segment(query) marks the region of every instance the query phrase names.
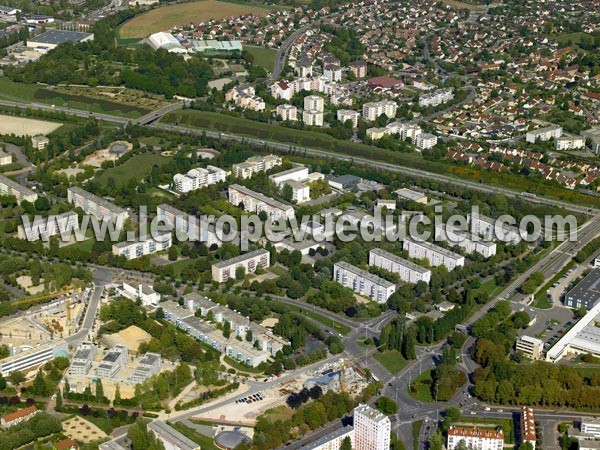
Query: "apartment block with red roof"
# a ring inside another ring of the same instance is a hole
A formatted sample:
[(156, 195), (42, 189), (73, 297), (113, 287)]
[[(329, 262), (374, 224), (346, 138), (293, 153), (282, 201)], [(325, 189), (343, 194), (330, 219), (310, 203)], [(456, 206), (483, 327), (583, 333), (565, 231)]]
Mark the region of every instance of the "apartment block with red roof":
[(479, 450), (502, 450), (504, 443), (504, 435), (502, 430), (481, 429), (477, 427), (472, 428), (466, 427), (457, 427), (453, 426), (448, 429), (447, 450), (454, 450), (458, 447), (460, 442), (464, 442), (467, 447)]
[(18, 424), (29, 419), (39, 412), (36, 407), (33, 405), (26, 408), (24, 408), (4, 416), (0, 419), (0, 423), (4, 428), (8, 428)]

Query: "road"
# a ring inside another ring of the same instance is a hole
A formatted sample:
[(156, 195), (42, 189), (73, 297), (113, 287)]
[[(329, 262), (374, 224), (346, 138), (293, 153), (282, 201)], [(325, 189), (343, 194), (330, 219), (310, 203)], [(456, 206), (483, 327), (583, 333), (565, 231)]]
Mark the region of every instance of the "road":
[(269, 83), (274, 81), (278, 79), (282, 71), (285, 66), (287, 57), (290, 49), (295, 41), (300, 37), (308, 30), (312, 27), (316, 25), (318, 22), (314, 24), (308, 24), (297, 30), (288, 37), (282, 44), (277, 52), (275, 59), (274, 67), (273, 71), (266, 81)]

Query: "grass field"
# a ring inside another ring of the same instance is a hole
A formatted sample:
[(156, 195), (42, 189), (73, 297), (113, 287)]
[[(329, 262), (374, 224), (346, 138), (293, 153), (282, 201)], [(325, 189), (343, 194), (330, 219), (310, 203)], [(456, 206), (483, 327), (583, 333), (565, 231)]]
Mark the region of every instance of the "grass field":
[(204, 435), (191, 428), (190, 428), (179, 422), (169, 423), (169, 424), (178, 431), (197, 444), (204, 450), (218, 450), (212, 438)]
[(41, 86), (34, 84), (30, 84), (20, 83), (14, 82), (9, 79), (5, 77), (0, 77), (0, 96), (6, 96), (29, 100), (33, 100), (36, 93), (40, 88)]
[(142, 153), (131, 158), (121, 165), (106, 170), (99, 175), (96, 180), (102, 183), (106, 183), (111, 176), (117, 185), (125, 183), (130, 179), (134, 177), (141, 179), (150, 172), (153, 165), (161, 165), (167, 162), (168, 159), (158, 154), (150, 153)]
[(415, 388), (417, 392), (413, 392), (409, 387), (409, 392), (412, 397), (422, 402), (435, 402), (431, 394), (431, 385), (433, 381), (431, 375), (431, 370), (427, 370), (414, 380), (411, 386)]
[(254, 63), (262, 67), (271, 72), (274, 70), (275, 59), (277, 54), (277, 51), (273, 49), (259, 47), (249, 46), (243, 47), (251, 54), (254, 56)]
[[(348, 326), (332, 320), (308, 309), (306, 309), (296, 306), (291, 307), (300, 313), (318, 322), (331, 328), (337, 332), (345, 335), (351, 331), (351, 328)], [(308, 304), (307, 307), (311, 307)]]
[(417, 450), (421, 447), (419, 445), (420, 431), (423, 424), (423, 420), (413, 421), (413, 450)]
[(401, 353), (396, 350), (388, 350), (390, 351), (378, 352), (374, 355), (375, 359), (383, 365), (390, 373), (395, 374), (399, 373), (408, 363), (408, 361), (404, 359)]
[(442, 0), (442, 3), (446, 4), (454, 8), (461, 9), (466, 9), (470, 11), (484, 11), (484, 8), (480, 5), (453, 0)]
[(171, 5), (151, 10), (135, 17), (123, 25), (118, 32), (120, 40), (142, 39), (156, 32), (163, 31), (179, 25), (202, 22), (211, 19), (220, 19), (252, 13), (265, 13), (269, 10), (264, 6), (250, 3), (246, 4), (240, 4), (211, 0), (198, 1)]

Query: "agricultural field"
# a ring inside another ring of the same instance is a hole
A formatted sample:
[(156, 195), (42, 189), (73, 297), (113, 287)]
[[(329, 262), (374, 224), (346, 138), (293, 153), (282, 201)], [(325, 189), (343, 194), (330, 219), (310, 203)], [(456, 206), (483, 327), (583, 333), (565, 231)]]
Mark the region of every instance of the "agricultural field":
[(0, 115), (0, 134), (7, 135), (13, 134), (19, 136), (25, 136), (46, 135), (51, 133), (61, 127), (62, 123), (55, 122), (4, 115)]
[(205, 21), (211, 19), (220, 19), (252, 13), (267, 13), (268, 9), (264, 6), (256, 4), (241, 4), (210, 0), (204, 0), (195, 2), (170, 5), (152, 10), (135, 17), (123, 25), (118, 32), (121, 40), (142, 39), (156, 32), (163, 31), (176, 26), (186, 24)]

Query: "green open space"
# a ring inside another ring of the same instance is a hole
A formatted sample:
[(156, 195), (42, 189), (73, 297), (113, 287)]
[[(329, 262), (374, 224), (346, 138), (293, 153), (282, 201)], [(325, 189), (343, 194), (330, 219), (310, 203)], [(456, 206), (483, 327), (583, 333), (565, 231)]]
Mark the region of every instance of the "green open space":
[(435, 401), (431, 394), (431, 386), (433, 382), (431, 373), (432, 373), (431, 368), (418, 376), (413, 382), (409, 388), (409, 392), (412, 397), (422, 402), (426, 402), (430, 403)]
[(124, 184), (134, 177), (141, 181), (151, 170), (154, 165), (160, 166), (168, 161), (168, 158), (164, 157), (159, 154), (151, 153), (142, 153), (132, 157), (120, 165), (113, 168), (106, 169), (95, 178), (95, 180), (101, 183), (106, 183), (111, 176), (117, 185)]
[(297, 130), (275, 125), (258, 122), (230, 114), (187, 109), (167, 114), (162, 120), (167, 123), (179, 123), (180, 125), (212, 130), (260, 139), (276, 141), (289, 144), (289, 149), (293, 150), (305, 147), (324, 150), (353, 157), (375, 160), (448, 176), (457, 179), (467, 180), (491, 186), (501, 186), (519, 192), (528, 192), (542, 196), (579, 204), (600, 207), (600, 199), (556, 186), (539, 182), (533, 179), (514, 174), (491, 172), (471, 167), (457, 166), (444, 161), (437, 161), (426, 159), (416, 152), (409, 153), (392, 151), (369, 145), (340, 140), (321, 132), (306, 130)]
[(274, 70), (275, 60), (277, 53), (277, 51), (273, 49), (259, 47), (249, 46), (245, 46), (244, 49), (254, 56), (254, 63), (262, 67), (271, 72)]
[(413, 436), (413, 448), (414, 450), (418, 450), (420, 448), (419, 443), (420, 431), (423, 424), (423, 420), (418, 420), (413, 422), (412, 426)]
[(238, 361), (229, 356), (225, 355), (224, 358), (224, 362), (228, 365), (240, 372), (244, 372), (250, 374), (262, 374), (263, 372), (262, 370), (254, 367), (249, 366)]
[[(345, 335), (349, 333), (352, 329), (348, 326), (344, 324), (340, 323), (328, 318), (308, 309), (297, 306), (292, 306), (292, 309), (294, 309), (301, 314), (306, 316), (318, 322), (331, 328), (337, 332)], [(307, 308), (311, 307), (307, 305)]]
[(515, 444), (514, 424), (512, 419), (502, 419), (482, 418), (477, 415), (473, 416), (462, 416), (456, 424), (459, 425), (471, 426), (475, 425), (481, 429), (493, 429), (501, 427), (504, 433), (504, 440), (505, 444)]
[(218, 450), (218, 448), (215, 444), (213, 438), (202, 434), (193, 429), (186, 426), (180, 422), (169, 422), (169, 425), (197, 444), (203, 450)]
[(375, 359), (383, 365), (390, 373), (395, 374), (399, 373), (402, 370), (408, 365), (409, 361), (403, 358), (402, 354), (396, 350), (389, 350), (382, 352), (378, 352), (374, 354)]

